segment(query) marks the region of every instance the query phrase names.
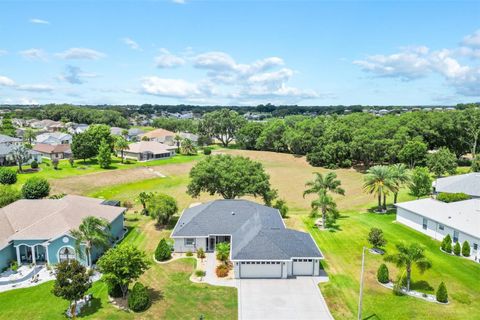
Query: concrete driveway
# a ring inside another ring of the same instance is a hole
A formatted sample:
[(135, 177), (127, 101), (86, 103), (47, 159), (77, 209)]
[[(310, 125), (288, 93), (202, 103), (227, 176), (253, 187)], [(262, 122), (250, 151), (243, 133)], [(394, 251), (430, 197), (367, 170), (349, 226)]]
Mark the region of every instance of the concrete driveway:
[(330, 313), (323, 297), (317, 285), (319, 278), (309, 277), (298, 277), (295, 279), (247, 279), (237, 280), (238, 293), (239, 297), (239, 320), (294, 319), (302, 320), (305, 319), (333, 319)]

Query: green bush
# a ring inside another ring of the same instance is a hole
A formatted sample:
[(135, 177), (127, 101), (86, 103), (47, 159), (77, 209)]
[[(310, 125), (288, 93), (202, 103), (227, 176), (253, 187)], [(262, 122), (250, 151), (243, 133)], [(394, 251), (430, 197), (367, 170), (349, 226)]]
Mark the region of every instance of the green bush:
[(441, 247), (443, 251), (448, 252), (446, 253), (451, 253), (452, 251), (452, 240), (449, 234), (442, 240), (442, 242)]
[(1, 185), (0, 186), (0, 208), (8, 205), (20, 199), (21, 195), (19, 191), (11, 186)]
[(145, 286), (139, 282), (136, 282), (128, 296), (128, 308), (135, 312), (140, 312), (146, 310), (150, 305), (151, 300), (147, 290)]
[(37, 169), (39, 165), (38, 166), (38, 162), (34, 160), (35, 161), (32, 161), (30, 165), (32, 169)]
[(21, 190), (23, 198), (28, 199), (38, 199), (46, 197), (49, 195), (50, 187), (49, 183), (45, 178), (37, 177), (31, 177), (26, 181)]
[(389, 282), (389, 271), (386, 265), (387, 264), (382, 263), (378, 269), (377, 272), (377, 279), (379, 282), (384, 284)]
[(467, 200), (471, 198), (470, 196), (464, 193), (439, 193), (437, 196), (437, 200), (447, 203), (461, 201)]
[(205, 252), (203, 249), (204, 248), (199, 248), (197, 251), (197, 258), (202, 259), (204, 259), (206, 257)]
[(204, 155), (210, 155), (212, 153), (212, 149), (209, 147), (204, 147), (203, 150)]
[(107, 283), (107, 285), (108, 295), (113, 298), (118, 298), (123, 297), (123, 294), (120, 285), (111, 283)]
[(469, 244), (468, 241), (464, 241), (463, 245), (462, 246), (462, 255), (469, 258), (470, 254), (471, 249)]
[(186, 256), (188, 257), (192, 257), (193, 256), (193, 252), (189, 250), (189, 251), (186, 252)]
[(195, 272), (195, 276), (199, 278), (204, 277), (206, 273), (205, 271), (201, 270), (196, 270)]
[(165, 239), (161, 239), (155, 251), (155, 259), (158, 261), (165, 261), (170, 259), (171, 257), (171, 249)]
[(9, 185), (14, 184), (17, 182), (17, 173), (13, 170), (8, 168), (2, 167), (0, 169), (0, 184), (5, 184)]
[(453, 250), (454, 254), (458, 256), (461, 254), (461, 247), (459, 242), (458, 242), (454, 244)]
[(447, 289), (444, 283), (445, 282), (441, 282), (437, 290), (436, 295), (436, 300), (439, 302), (443, 303), (447, 303), (448, 301), (448, 294)]

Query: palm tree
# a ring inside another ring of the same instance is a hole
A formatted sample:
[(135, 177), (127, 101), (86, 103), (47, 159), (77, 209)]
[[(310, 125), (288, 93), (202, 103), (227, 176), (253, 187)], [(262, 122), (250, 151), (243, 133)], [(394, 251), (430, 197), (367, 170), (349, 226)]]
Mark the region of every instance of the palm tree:
[(303, 197), (309, 194), (317, 194), (318, 198), (311, 203), (312, 209), (312, 214), (315, 215), (319, 208), (322, 214), (322, 227), (325, 228), (326, 222), (326, 215), (336, 212), (336, 205), (332, 197), (328, 194), (329, 192), (344, 195), (345, 191), (340, 187), (341, 181), (337, 179), (336, 180), (337, 176), (335, 172), (330, 172), (324, 175), (320, 174), (322, 173), (315, 172), (315, 179), (306, 183), (306, 187), (309, 187), (303, 192)]
[[(364, 183), (363, 187), (365, 191), (371, 194), (375, 194), (378, 199), (378, 211), (386, 211), (386, 195), (391, 191), (395, 192), (397, 190), (392, 178), (391, 172), (388, 166), (377, 165), (367, 170), (367, 173), (364, 178)], [(383, 209), (382, 206), (382, 196), (383, 198)]]
[(28, 128), (24, 131), (23, 138), (24, 142), (28, 142), (31, 146), (32, 144), (32, 143), (36, 138), (36, 133), (33, 129), (29, 128)]
[(128, 149), (129, 147), (128, 141), (124, 138), (120, 136), (117, 136), (114, 143), (114, 149), (121, 152), (121, 163), (125, 162), (124, 161), (124, 151)]
[(400, 268), (406, 268), (407, 286), (407, 291), (410, 291), (410, 287), (412, 266), (415, 265), (419, 269), (420, 273), (424, 272), (432, 266), (431, 262), (425, 257), (424, 251), (423, 247), (415, 243), (408, 244), (404, 243), (396, 244), (396, 247), (399, 253), (392, 255), (388, 256), (384, 259), (387, 261), (393, 262)]
[(394, 193), (394, 204), (397, 203), (398, 195), (399, 190), (406, 184), (410, 182), (410, 173), (406, 165), (401, 163), (399, 164), (395, 164), (389, 167), (391, 172), (391, 176), (396, 187), (395, 186)]
[(181, 142), (182, 142), (182, 137), (178, 134), (176, 134), (174, 138), (174, 140), (176, 143), (177, 147), (177, 151), (179, 151)]
[(189, 155), (193, 155), (197, 153), (197, 151), (195, 147), (190, 139), (184, 139), (181, 146), (181, 150), (182, 154)]
[(230, 254), (230, 244), (226, 242), (221, 242), (216, 245), (216, 255), (217, 259), (225, 263), (227, 262)]
[(85, 248), (86, 257), (87, 265), (90, 266), (91, 264), (91, 251), (93, 247), (99, 247), (105, 250), (110, 244), (111, 236), (109, 230), (109, 224), (107, 220), (99, 218), (93, 216), (89, 216), (84, 218), (78, 229), (71, 230), (70, 234), (76, 239), (76, 250), (82, 258), (83, 252), (81, 249), (82, 244)]

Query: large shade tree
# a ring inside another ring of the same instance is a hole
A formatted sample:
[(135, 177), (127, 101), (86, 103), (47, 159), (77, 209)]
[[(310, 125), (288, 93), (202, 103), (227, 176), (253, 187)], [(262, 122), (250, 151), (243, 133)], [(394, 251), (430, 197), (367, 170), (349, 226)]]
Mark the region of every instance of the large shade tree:
[(315, 215), (320, 209), (322, 218), (322, 227), (325, 228), (327, 220), (327, 216), (334, 218), (337, 216), (338, 212), (336, 208), (336, 204), (333, 199), (330, 193), (344, 195), (345, 191), (340, 187), (341, 181), (337, 179), (336, 173), (332, 172), (322, 175), (321, 173), (315, 172), (315, 179), (306, 183), (306, 189), (303, 194), (304, 197), (310, 194), (314, 194), (318, 197), (311, 202), (312, 214)]
[(270, 205), (272, 200), (276, 197), (276, 190), (272, 189), (270, 184), (269, 177), (260, 163), (241, 156), (221, 155), (214, 155), (204, 159), (196, 164), (190, 171), (190, 182), (187, 189), (187, 193), (193, 197), (198, 197), (202, 192), (206, 192), (211, 195), (218, 194), (227, 199), (233, 199), (247, 195), (257, 197), (261, 197), (267, 205)]
[(204, 115), (199, 125), (199, 133), (205, 136), (217, 138), (221, 142), (224, 147), (228, 147), (228, 146), (234, 139), (239, 129), (243, 127), (247, 122), (245, 118), (233, 110), (225, 109), (215, 111), (211, 112)]
[(396, 245), (398, 253), (388, 256), (385, 259), (396, 264), (400, 268), (405, 268), (406, 273), (407, 287), (407, 291), (410, 291), (411, 275), (412, 270), (413, 266), (417, 267), (420, 273), (424, 272), (432, 266), (430, 260), (426, 258), (423, 247), (418, 244), (414, 243), (408, 244), (404, 243), (400, 243)]
[(78, 228), (70, 231), (71, 235), (76, 239), (76, 250), (81, 258), (83, 254), (82, 246), (85, 248), (86, 261), (88, 266), (92, 264), (91, 257), (93, 247), (105, 249), (110, 245), (111, 240), (111, 236), (109, 230), (109, 224), (107, 220), (99, 218), (93, 216), (89, 216), (84, 218), (82, 222)]

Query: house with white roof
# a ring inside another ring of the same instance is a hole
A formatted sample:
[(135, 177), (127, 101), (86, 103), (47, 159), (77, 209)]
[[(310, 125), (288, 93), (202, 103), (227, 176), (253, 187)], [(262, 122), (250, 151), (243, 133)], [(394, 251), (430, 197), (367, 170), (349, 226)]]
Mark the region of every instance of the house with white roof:
[(51, 132), (53, 133), (46, 132), (48, 133), (43, 133), (36, 136), (36, 143), (43, 144), (54, 145), (67, 144), (71, 144), (72, 142), (72, 135), (68, 134), (69, 133), (57, 132)]
[(472, 197), (480, 198), (480, 173), (476, 172), (468, 173), (469, 174), (456, 175), (442, 178), (438, 178), (433, 184), (433, 188), (435, 193), (464, 193)]

